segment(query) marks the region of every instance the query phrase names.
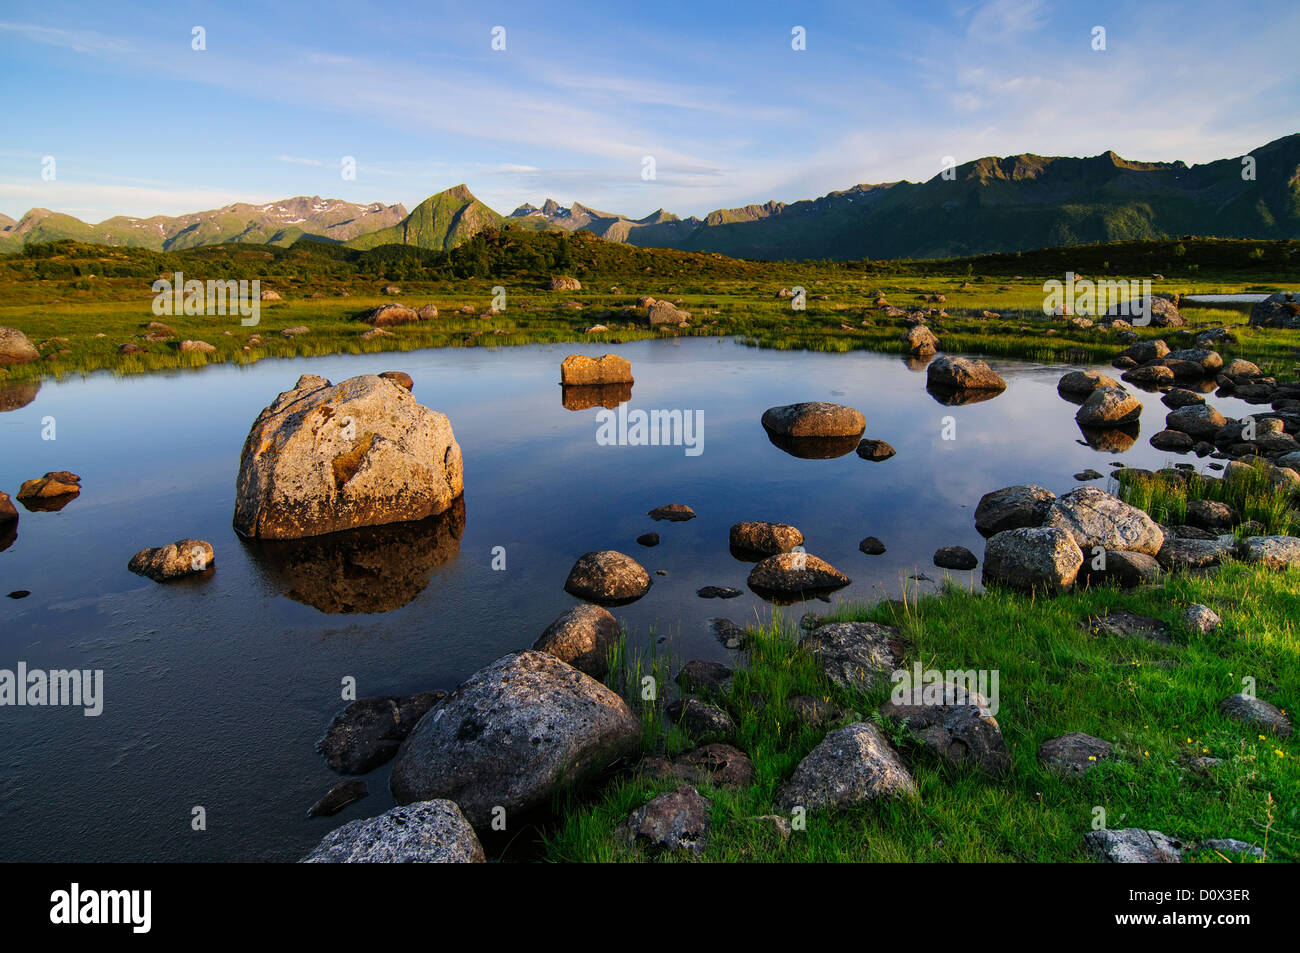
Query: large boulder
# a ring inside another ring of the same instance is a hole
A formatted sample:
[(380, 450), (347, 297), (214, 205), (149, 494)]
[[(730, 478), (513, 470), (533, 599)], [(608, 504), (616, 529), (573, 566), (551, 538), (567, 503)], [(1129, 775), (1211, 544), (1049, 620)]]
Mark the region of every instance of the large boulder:
[(1142, 410), (1142, 402), (1121, 387), (1101, 386), (1091, 392), (1076, 414), (1076, 420), (1081, 427), (1109, 427), (1131, 423), (1139, 418)]
[(581, 282), (577, 279), (569, 276), (552, 276), (549, 283), (549, 289), (552, 291), (577, 291), (582, 290)]
[(1073, 586), (1084, 560), (1083, 553), (1069, 532), (1056, 527), (1027, 527), (1005, 530), (988, 539), (983, 562), (982, 581), (984, 585), (997, 584), (1024, 590), (1060, 591)]
[(798, 807), (813, 810), (844, 811), (875, 800), (917, 796), (917, 785), (895, 750), (875, 724), (859, 722), (834, 730), (800, 762), (792, 775), (776, 792), (773, 805), (788, 814)]
[(1164, 541), (1164, 534), (1159, 525), (1143, 511), (1092, 485), (1077, 488), (1054, 502), (1044, 522), (1046, 526), (1059, 528), (1068, 532), (1082, 551), (1090, 553), (1097, 545), (1109, 550), (1133, 551), (1152, 555), (1158, 553)]
[(630, 557), (619, 552), (610, 550), (589, 552), (580, 557), (571, 569), (564, 586), (565, 590), (574, 596), (594, 602), (610, 605), (623, 604), (641, 598), (651, 587), (651, 580), (645, 569)]
[(397, 807), (377, 817), (352, 821), (326, 835), (312, 852), (302, 859), (304, 863), (484, 863), (485, 856), (476, 834), (455, 803), (448, 800), (435, 799)]
[(902, 663), (905, 646), (900, 630), (891, 626), (868, 622), (824, 624), (801, 637), (800, 648), (812, 658), (829, 682), (842, 688), (866, 692), (888, 683), (890, 676)]
[(1006, 389), (1006, 382), (983, 361), (973, 359), (943, 355), (930, 363), (927, 369), (927, 388), (940, 391), (989, 391), (1000, 392)]
[(24, 333), (14, 328), (0, 326), (0, 366), (6, 366), (24, 363), (36, 360), (40, 357), (40, 353)]
[(859, 438), (865, 430), (866, 422), (862, 413), (853, 408), (827, 402), (817, 401), (770, 408), (761, 417), (762, 426), (770, 433), (787, 437), (848, 437)]
[(804, 542), (803, 533), (792, 525), (760, 521), (743, 521), (733, 525), (729, 532), (729, 547), (734, 552), (767, 556), (790, 551)]
[(399, 804), (444, 797), (455, 801), (473, 826), (480, 829), (491, 821), (494, 808), (503, 808), (509, 816), (545, 806), (562, 789), (579, 784), (638, 750), (641, 724), (618, 694), (546, 652), (524, 651), (505, 656), (471, 676), (416, 725), (398, 751), (389, 785)]
[(594, 678), (602, 679), (608, 672), (610, 652), (620, 637), (620, 624), (607, 609), (594, 605), (584, 604), (569, 609), (552, 622), (533, 645), (533, 649), (551, 654)]
[(283, 393), (257, 417), (244, 444), (236, 487), (235, 530), (248, 537), (299, 538), (367, 526), (418, 520), (447, 511), (464, 492), (462, 454), (447, 417), (422, 405), (399, 383), (373, 375), (358, 376), (334, 385), (322, 378), (304, 374), (292, 390)]
[(974, 516), (977, 531), (987, 538), (1006, 530), (1025, 527), (1041, 526), (1056, 499), (1056, 494), (1036, 485), (1030, 484), (1006, 487), (984, 494), (977, 505)]
[(629, 384), (634, 382), (629, 361), (615, 354), (606, 354), (597, 359), (582, 355), (574, 354), (565, 358), (561, 365), (561, 384), (568, 386), (576, 385)]
[(1249, 324), (1253, 327), (1265, 327), (1289, 329), (1300, 329), (1300, 295), (1295, 292), (1279, 292), (1253, 305), (1250, 313)]
[(143, 549), (135, 554), (128, 563), (128, 570), (156, 581), (161, 582), (204, 571), (213, 565), (214, 553), (211, 544), (205, 541), (186, 537), (161, 547)]

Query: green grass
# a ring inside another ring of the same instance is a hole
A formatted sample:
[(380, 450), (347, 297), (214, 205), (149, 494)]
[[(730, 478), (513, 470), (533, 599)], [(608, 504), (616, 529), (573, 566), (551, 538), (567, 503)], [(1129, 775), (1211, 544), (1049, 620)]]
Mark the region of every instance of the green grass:
[[(1154, 289), (1163, 292), (1233, 292), (1294, 286), (1293, 269), (1247, 261), (1235, 242), (1188, 242), (1188, 266), (1180, 272), (1162, 243), (1122, 243), (933, 262), (759, 262), (614, 244), (583, 233), (570, 236), (509, 230), (480, 236), (446, 253), (390, 245), (364, 252), (303, 241), (293, 246), (229, 245), (170, 252), (58, 242), (0, 258), (0, 325), (17, 327), (41, 346), (42, 360), (0, 370), (0, 379), (27, 380), (107, 371), (122, 374), (335, 353), (374, 353), (434, 347), (499, 346), (586, 340), (617, 342), (653, 337), (726, 336), (760, 347), (838, 352), (857, 350), (903, 353), (904, 320), (885, 317), (873, 304), (879, 292), (900, 308), (934, 307), (920, 296), (943, 293), (948, 316), (930, 319), (945, 351), (1083, 364), (1111, 359), (1124, 345), (1100, 330), (1075, 330), (1042, 314), (1044, 279), (1061, 277), (1072, 262), (1092, 276), (1145, 278), (1155, 264), (1166, 276)], [(200, 279), (255, 278), (285, 300), (263, 304), (259, 326), (243, 327), (238, 316), (153, 316), (151, 281), (175, 270)], [(1230, 325), (1239, 341), (1222, 349), (1225, 358), (1244, 357), (1279, 377), (1294, 377), (1300, 346), (1300, 331), (1249, 329), (1244, 310), (1184, 308), (1192, 329)], [(360, 342), (365, 326), (351, 319), (374, 306), (395, 300), (439, 306), (438, 320), (393, 328), (393, 337)], [(621, 312), (643, 294), (679, 302), (692, 316), (689, 328), (651, 328), (628, 321)], [(464, 304), (484, 312), (498, 286), (507, 290), (507, 309), (489, 318), (452, 313)], [(145, 324), (157, 318), (177, 332), (173, 342), (149, 344), (139, 340)], [(546, 280), (556, 273), (573, 274), (584, 283), (580, 292), (549, 292)], [(185, 337), (204, 340), (218, 348), (213, 355), (180, 355), (174, 344)], [(776, 291), (804, 286), (807, 308), (795, 311)], [(120, 356), (116, 347), (132, 339), (147, 349), (144, 355)], [(278, 332), (302, 324), (311, 332), (287, 341)], [(1142, 338), (1170, 337), (1172, 332), (1140, 328)], [(611, 331), (589, 337), (585, 328), (603, 322)], [(394, 282), (403, 290), (396, 300), (381, 291)], [(1289, 261), (1281, 242), (1276, 259)]]
[(1234, 507), (1244, 521), (1256, 521), (1265, 527), (1267, 535), (1300, 535), (1300, 513), (1295, 508), (1297, 501), (1295, 492), (1288, 486), (1274, 486), (1267, 466), (1257, 462), (1247, 470), (1239, 472), (1229, 480), (1209, 478), (1195, 472), (1176, 477), (1160, 473), (1152, 474), (1138, 473), (1119, 480), (1118, 494), (1124, 501), (1145, 511), (1159, 522), (1171, 525), (1185, 524), (1187, 503), (1196, 499), (1226, 503)]
[[(774, 812), (772, 794), (825, 732), (801, 725), (786, 703), (796, 693), (827, 698), (849, 713), (844, 720), (872, 719), (888, 688), (867, 698), (830, 687), (798, 648), (790, 625), (781, 619), (751, 632), (730, 691), (720, 700), (739, 725), (738, 745), (756, 765), (756, 783), (743, 791), (700, 790), (712, 800), (712, 835), (701, 860), (717, 862), (936, 861), (1080, 861), (1090, 859), (1082, 840), (1098, 807), (1105, 809), (1107, 826), (1154, 828), (1185, 841), (1232, 836), (1267, 848), (1269, 860), (1300, 860), (1300, 745), (1231, 721), (1219, 714), (1216, 704), (1253, 676), (1261, 696), (1284, 705), (1300, 685), (1300, 574), (1230, 564), (1214, 575), (1168, 577), (1162, 587), (1136, 592), (1097, 587), (1046, 600), (1012, 592), (973, 593), (951, 584), (940, 594), (910, 603), (841, 607), (831, 618), (895, 623), (913, 643), (906, 665), (1000, 671), (1000, 709), (997, 716), (1014, 763), (1010, 777), (996, 781), (940, 763), (902, 731), (891, 729), (921, 789), (917, 800), (878, 804), (838, 815), (812, 812), (805, 831), (793, 831), (787, 844), (743, 819)], [(619, 838), (615, 828), (631, 811), (676, 783), (626, 775), (587, 801), (574, 801), (546, 839), (546, 857), (556, 861), (634, 861), (646, 858)], [(1040, 765), (1035, 754), (1042, 742), (1070, 731), (1086, 732), (1113, 742), (1113, 754), (1081, 779), (1066, 781)], [(1090, 615), (1121, 607), (1169, 621), (1176, 627), (1173, 645), (1093, 637), (1081, 623)], [(1182, 608), (1193, 601), (1210, 605), (1225, 618), (1221, 632), (1208, 636), (1186, 632), (1177, 623)], [(1203, 753), (1223, 760), (1210, 778), (1191, 773), (1184, 760)], [(1187, 860), (1219, 861), (1214, 854), (1196, 854)]]

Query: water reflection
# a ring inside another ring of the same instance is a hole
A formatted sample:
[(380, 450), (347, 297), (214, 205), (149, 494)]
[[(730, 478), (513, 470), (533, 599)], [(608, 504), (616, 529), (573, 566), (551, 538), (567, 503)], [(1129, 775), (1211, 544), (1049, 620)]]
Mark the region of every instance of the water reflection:
[(940, 404), (947, 406), (957, 406), (993, 400), (1005, 391), (986, 389), (954, 389), (928, 383), (926, 388), (931, 397)]
[(577, 411), (600, 407), (616, 410), (619, 404), (631, 401), (632, 383), (615, 383), (599, 385), (562, 385), (562, 405), (566, 410)]
[(465, 527), (465, 505), (463, 496), (444, 514), (417, 521), (369, 527), (294, 540), (242, 540), (246, 550), (273, 585), (289, 598), (330, 614), (383, 613), (409, 604), (428, 586), (432, 572), (458, 554)]
[(1079, 426), (1079, 429), (1083, 436), (1081, 443), (1097, 451), (1111, 453), (1123, 453), (1133, 446), (1140, 432), (1140, 427), (1137, 422), (1123, 427), (1109, 428), (1095, 428)]
[(39, 381), (21, 382), (0, 384), (0, 412), (14, 411), (30, 404), (36, 397), (41, 385)]
[(791, 456), (803, 459), (830, 459), (843, 456), (855, 450), (861, 439), (861, 434), (845, 436), (815, 437), (793, 437), (776, 434), (764, 428), (771, 443)]

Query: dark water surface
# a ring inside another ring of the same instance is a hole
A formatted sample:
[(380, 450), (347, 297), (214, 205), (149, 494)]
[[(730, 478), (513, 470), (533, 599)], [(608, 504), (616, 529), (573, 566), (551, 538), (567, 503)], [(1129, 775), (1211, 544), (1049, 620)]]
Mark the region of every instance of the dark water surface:
[[(707, 629), (707, 619), (764, 620), (772, 608), (744, 587), (750, 565), (729, 555), (728, 527), (747, 518), (794, 523), (806, 536), (805, 547), (854, 579), (833, 601), (865, 601), (896, 594), (912, 572), (942, 579), (930, 559), (938, 546), (962, 544), (983, 555), (971, 514), (982, 492), (1029, 481), (1063, 493), (1085, 467), (1108, 473), (1110, 460), (1151, 467), (1172, 459), (1147, 445), (1166, 413), (1156, 394), (1138, 394), (1147, 406), (1142, 436), (1116, 455), (1083, 444), (1069, 404), (1054, 389), (1065, 368), (994, 360), (1010, 387), (996, 399), (949, 408), (926, 393), (923, 367), (892, 355), (762, 351), (724, 340), (702, 338), (625, 344), (453, 349), (271, 361), (172, 374), (46, 382), (27, 405), (0, 414), (0, 488), (13, 495), (22, 481), (54, 469), (82, 475), (84, 492), (59, 512), (22, 512), (16, 541), (0, 555), (0, 667), (103, 669), (105, 711), (93, 718), (74, 708), (0, 707), (0, 860), (294, 860), (335, 825), (390, 808), (386, 766), (367, 776), (371, 795), (332, 818), (306, 819), (307, 807), (339, 780), (312, 749), (341, 702), (341, 679), (355, 677), (359, 696), (449, 688), (491, 660), (529, 645), (574, 600), (562, 588), (572, 561), (588, 550), (616, 548), (643, 562), (655, 583), (644, 599), (614, 611), (641, 646), (663, 637), (675, 658), (729, 658)], [(465, 460), (464, 520), (360, 535), (342, 553), (328, 541), (263, 547), (240, 540), (230, 526), (241, 445), (256, 414), (304, 372), (340, 379), (391, 369), (408, 371), (418, 400), (449, 415)], [(557, 381), (564, 355), (613, 349), (633, 364), (632, 408), (703, 410), (703, 448), (598, 446), (596, 409), (566, 410)], [(855, 406), (868, 418), (867, 436), (889, 441), (899, 453), (888, 461), (795, 458), (773, 445), (758, 422), (764, 408), (804, 400), (827, 400)], [(189, 536), (213, 543), (216, 566), (204, 577), (160, 585), (126, 571), (133, 552)], [(674, 501), (692, 506), (699, 517), (686, 523), (652, 522), (646, 511)], [(746, 589), (737, 600), (701, 600), (694, 591), (708, 584)], [(857, 551), (863, 536), (879, 536), (889, 552), (873, 558)], [(206, 808), (207, 831), (190, 830), (195, 805)], [(790, 616), (830, 608), (816, 601), (782, 610)], [(56, 418), (57, 440), (40, 439), (44, 417)], [(1228, 416), (1246, 413), (1246, 404), (1214, 399)], [(492, 570), (493, 547), (506, 547), (506, 571)], [(651, 530), (663, 538), (653, 550), (634, 541)], [(956, 440), (941, 439), (947, 416), (956, 424)], [(965, 585), (977, 581), (979, 571), (953, 574)]]

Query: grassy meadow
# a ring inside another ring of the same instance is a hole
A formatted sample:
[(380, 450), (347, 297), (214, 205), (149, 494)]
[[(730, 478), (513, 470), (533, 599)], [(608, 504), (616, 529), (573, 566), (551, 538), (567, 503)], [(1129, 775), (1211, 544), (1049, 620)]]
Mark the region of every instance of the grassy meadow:
[[(698, 787), (712, 802), (712, 833), (700, 860), (718, 862), (953, 861), (1083, 861), (1091, 858), (1082, 840), (1100, 806), (1108, 827), (1156, 829), (1185, 842), (1230, 836), (1265, 849), (1268, 861), (1300, 860), (1300, 745), (1225, 718), (1216, 705), (1251, 675), (1262, 698), (1300, 685), (1300, 575), (1233, 563), (1213, 574), (1169, 576), (1161, 585), (1132, 593), (1104, 586), (1046, 599), (1000, 590), (975, 593), (966, 574), (952, 574), (942, 594), (838, 609), (826, 621), (873, 621), (899, 626), (911, 646), (905, 666), (999, 670), (1001, 698), (997, 716), (1014, 765), (1008, 778), (992, 779), (942, 763), (901, 729), (881, 724), (911, 766), (920, 791), (917, 799), (878, 803), (843, 814), (810, 811), (806, 828), (783, 837), (749, 818), (777, 813), (771, 801), (778, 786), (835, 723), (875, 719), (888, 685), (869, 697), (832, 687), (797, 646), (797, 622), (786, 617), (750, 630), (729, 688), (713, 700), (733, 716), (739, 735), (731, 741), (755, 763), (755, 783), (741, 791)], [(652, 797), (681, 783), (629, 774), (614, 781), (593, 799), (570, 802), (545, 840), (546, 857), (555, 861), (639, 861), (647, 858), (618, 835), (621, 820)], [(1067, 779), (1037, 761), (1042, 742), (1074, 730), (1112, 742), (1112, 754), (1081, 778)], [(1173, 644), (1093, 636), (1087, 618), (1121, 608), (1162, 619), (1173, 626)], [(692, 745), (635, 691), (624, 691), (631, 707), (643, 710), (647, 750), (674, 753)], [(796, 694), (824, 699), (844, 713), (830, 726), (805, 725), (788, 704)], [(1180, 610), (1195, 601), (1211, 606), (1224, 618), (1220, 631), (1207, 636), (1181, 628)], [(1197, 850), (1184, 857), (1194, 863), (1253, 859)], [(615, 685), (635, 685), (656, 666), (638, 658), (634, 679), (612, 678)], [(1221, 759), (1208, 773), (1199, 773), (1188, 764), (1196, 756)]]
[[(826, 351), (870, 350), (902, 353), (903, 318), (887, 318), (874, 304), (881, 295), (899, 309), (945, 308), (948, 316), (929, 319), (946, 351), (1075, 363), (1105, 361), (1123, 346), (1103, 330), (1075, 330), (1042, 314), (1044, 281), (1074, 269), (1091, 277), (1151, 279), (1153, 291), (1186, 294), (1277, 290), (1297, 283), (1293, 242), (1122, 243), (933, 262), (752, 262), (708, 254), (646, 249), (604, 242), (586, 234), (558, 235), (506, 229), (442, 253), (392, 246), (365, 252), (306, 242), (286, 248), (249, 245), (216, 246), (172, 253), (55, 241), (0, 258), (0, 325), (16, 327), (41, 347), (42, 360), (3, 369), (8, 380), (61, 377), (103, 370), (122, 374), (297, 356), (411, 350), (430, 347), (497, 346), (593, 339), (611, 343), (660, 336), (728, 336), (755, 346)], [(283, 300), (262, 302), (259, 324), (244, 327), (238, 315), (154, 315), (152, 280), (179, 272), (202, 279), (256, 279)], [(1226, 357), (1243, 356), (1280, 377), (1293, 377), (1300, 354), (1300, 332), (1249, 329), (1244, 308), (1185, 308), (1192, 329), (1230, 326), (1238, 340), (1222, 348)], [(368, 326), (354, 319), (376, 306), (392, 302), (439, 307), (438, 319), (389, 328), (393, 336), (361, 341)], [(642, 294), (672, 301), (691, 314), (688, 327), (647, 327), (625, 314)], [(546, 291), (553, 274), (574, 275), (584, 283), (581, 292)], [(144, 342), (145, 326), (156, 319), (176, 332), (167, 342)], [(186, 338), (205, 341), (217, 349), (212, 354), (180, 353), (178, 343)], [(777, 292), (798, 286), (807, 292), (802, 311)], [(497, 288), (504, 289), (507, 304), (501, 313), (486, 315)], [(145, 353), (120, 355), (117, 347), (131, 341)], [(1170, 330), (1137, 329), (1142, 337), (1169, 336)], [(287, 338), (280, 332), (297, 326), (310, 330)], [(946, 299), (941, 305), (922, 300), (937, 293)], [(587, 334), (598, 323), (610, 330)]]

